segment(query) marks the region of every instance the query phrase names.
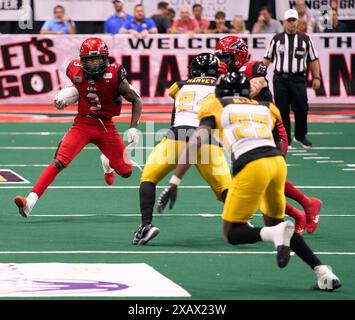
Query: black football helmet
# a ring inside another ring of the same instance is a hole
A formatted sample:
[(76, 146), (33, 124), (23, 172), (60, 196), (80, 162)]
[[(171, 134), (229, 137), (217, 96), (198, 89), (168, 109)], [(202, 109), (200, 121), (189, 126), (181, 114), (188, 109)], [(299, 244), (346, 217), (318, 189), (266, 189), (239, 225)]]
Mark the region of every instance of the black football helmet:
[(250, 92), (250, 83), (246, 75), (242, 73), (233, 71), (225, 75), (220, 77), (217, 82), (215, 92), (216, 96), (221, 98), (222, 97), (228, 96), (230, 97), (237, 96), (249, 98)]
[(214, 54), (210, 53), (202, 53), (198, 55), (192, 60), (190, 67), (190, 73), (191, 77), (201, 77), (206, 76), (213, 77), (217, 78), (218, 74), (218, 66), (220, 61), (219, 60)]

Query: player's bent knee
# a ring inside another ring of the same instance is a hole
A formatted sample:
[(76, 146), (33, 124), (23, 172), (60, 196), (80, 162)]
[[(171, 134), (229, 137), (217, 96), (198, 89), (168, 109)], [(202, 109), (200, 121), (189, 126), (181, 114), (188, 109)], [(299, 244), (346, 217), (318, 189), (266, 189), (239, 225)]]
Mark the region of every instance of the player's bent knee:
[(132, 171), (125, 173), (121, 173), (120, 176), (124, 178), (128, 178), (132, 175)]
[(65, 167), (62, 163), (62, 162), (57, 159), (54, 159), (52, 162), (53, 165), (60, 171), (62, 171)]

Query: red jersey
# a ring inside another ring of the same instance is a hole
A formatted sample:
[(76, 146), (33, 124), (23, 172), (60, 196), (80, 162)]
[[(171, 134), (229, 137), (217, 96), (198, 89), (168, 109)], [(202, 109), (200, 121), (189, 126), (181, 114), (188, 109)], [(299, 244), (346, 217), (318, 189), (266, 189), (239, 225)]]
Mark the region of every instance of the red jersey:
[(126, 70), (121, 64), (114, 62), (107, 67), (102, 77), (95, 79), (87, 79), (85, 76), (79, 59), (75, 59), (70, 62), (67, 68), (66, 74), (77, 89), (79, 93), (78, 113), (82, 115), (93, 114), (109, 119), (120, 114), (121, 108), (121, 98), (118, 92), (119, 85), (126, 77)]
[[(247, 76), (249, 80), (258, 77), (262, 77), (266, 78), (267, 72), (267, 67), (260, 61), (253, 61), (254, 60), (246, 62), (246, 63), (238, 70)], [(288, 146), (288, 142), (287, 133), (281, 120), (277, 124), (278, 132), (283, 144), (284, 154), (288, 153), (287, 152)], [(269, 88), (267, 87), (261, 90), (260, 92), (254, 99), (258, 101), (266, 101), (273, 102), (273, 98)]]
[(249, 80), (256, 77), (266, 77), (267, 73), (267, 66), (266, 66), (260, 61), (256, 61), (252, 60), (245, 63), (239, 70), (241, 72), (247, 76)]

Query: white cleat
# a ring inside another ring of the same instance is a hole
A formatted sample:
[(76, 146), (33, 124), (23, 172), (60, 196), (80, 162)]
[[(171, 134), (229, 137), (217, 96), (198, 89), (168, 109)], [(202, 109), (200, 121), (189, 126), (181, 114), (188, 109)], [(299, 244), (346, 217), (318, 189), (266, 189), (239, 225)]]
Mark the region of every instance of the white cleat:
[(32, 192), (27, 196), (29, 197), (25, 198), (21, 196), (17, 196), (14, 198), (14, 202), (18, 208), (19, 210), (19, 214), (24, 217), (27, 218), (30, 213), (32, 210), (38, 199), (38, 197), (36, 193)]
[(317, 277), (317, 282), (314, 287), (316, 289), (327, 291), (332, 291), (337, 289), (341, 287), (341, 283), (338, 277), (332, 272), (332, 268), (329, 266), (325, 265), (321, 265), (314, 268), (314, 271)]

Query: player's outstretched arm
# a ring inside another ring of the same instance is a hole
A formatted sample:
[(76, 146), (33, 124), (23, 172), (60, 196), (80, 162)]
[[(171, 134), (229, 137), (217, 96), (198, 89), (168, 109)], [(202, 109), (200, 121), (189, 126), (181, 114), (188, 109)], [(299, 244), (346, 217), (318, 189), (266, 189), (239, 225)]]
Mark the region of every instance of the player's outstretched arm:
[(121, 83), (119, 87), (119, 94), (125, 98), (128, 102), (132, 103), (132, 116), (131, 121), (130, 128), (137, 128), (139, 120), (141, 115), (142, 109), (142, 100), (140, 96), (134, 88), (125, 78)]
[(128, 101), (132, 103), (132, 115), (131, 119), (130, 128), (128, 131), (128, 137), (129, 143), (133, 148), (137, 145), (139, 141), (139, 137), (137, 129), (136, 129), (138, 125), (142, 110), (142, 100), (140, 96), (136, 91), (132, 85), (131, 86), (125, 78), (121, 83), (119, 87), (119, 94), (125, 98)]
[(186, 148), (182, 153), (179, 159), (178, 165), (175, 170), (174, 174), (171, 178), (168, 185), (159, 196), (157, 204), (158, 212), (162, 213), (167, 204), (169, 203), (169, 208), (172, 209), (177, 197), (177, 189), (183, 177), (188, 170), (195, 159), (197, 159), (197, 154), (198, 150), (203, 143), (208, 143), (211, 132), (211, 127), (204, 125), (200, 125), (197, 129)]

